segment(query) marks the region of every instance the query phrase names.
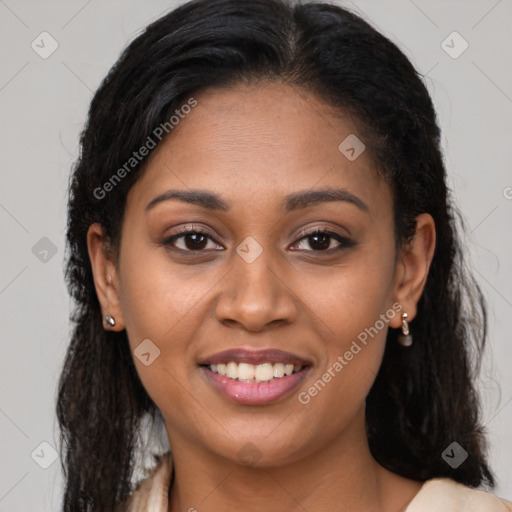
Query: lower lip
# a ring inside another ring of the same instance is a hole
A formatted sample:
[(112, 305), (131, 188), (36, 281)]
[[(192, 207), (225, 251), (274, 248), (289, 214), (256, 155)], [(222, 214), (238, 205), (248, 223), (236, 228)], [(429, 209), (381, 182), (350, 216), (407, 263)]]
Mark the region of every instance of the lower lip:
[(225, 396), (241, 404), (254, 405), (261, 405), (277, 401), (292, 392), (303, 380), (311, 367), (309, 366), (296, 373), (279, 378), (275, 378), (271, 381), (258, 383), (244, 382), (237, 381), (226, 377), (212, 371), (207, 367), (200, 367), (200, 369), (210, 383)]

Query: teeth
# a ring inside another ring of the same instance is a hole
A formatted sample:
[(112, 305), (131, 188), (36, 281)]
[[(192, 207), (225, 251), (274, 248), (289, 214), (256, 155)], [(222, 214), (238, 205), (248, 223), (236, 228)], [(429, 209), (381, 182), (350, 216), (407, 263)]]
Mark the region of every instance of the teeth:
[(272, 364), (268, 363), (264, 363), (264, 364), (257, 365), (255, 368), (255, 374), (254, 376), (255, 380), (260, 381), (268, 381), (272, 379), (273, 377), (273, 368)]
[(255, 375), (255, 369), (254, 365), (244, 363), (240, 363), (238, 366), (238, 378), (241, 380), (250, 380), (254, 379)]
[(234, 379), (238, 378), (238, 364), (235, 362), (229, 362), (227, 365), (226, 372), (226, 376), (229, 378)]
[(238, 363), (231, 361), (225, 364), (213, 364), (208, 367), (214, 372), (232, 379), (244, 382), (268, 382), (276, 378), (280, 378), (291, 375), (302, 370), (303, 366), (290, 364), (276, 363), (273, 364), (269, 362), (257, 365), (245, 363)]
[(284, 376), (285, 374), (285, 368), (284, 364), (280, 363), (276, 363), (273, 365), (273, 369), (274, 371), (273, 376), (276, 378), (280, 378)]

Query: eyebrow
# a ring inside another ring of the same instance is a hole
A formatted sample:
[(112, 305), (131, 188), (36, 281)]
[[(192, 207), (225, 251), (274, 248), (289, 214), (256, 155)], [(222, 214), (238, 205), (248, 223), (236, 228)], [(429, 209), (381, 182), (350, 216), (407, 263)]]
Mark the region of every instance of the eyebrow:
[[(325, 188), (327, 189), (309, 190), (301, 191), (288, 195), (283, 199), (282, 206), (285, 212), (289, 212), (304, 208), (325, 202), (331, 202), (335, 201), (351, 203), (363, 211), (369, 212), (368, 206), (361, 199), (344, 189)], [(160, 203), (171, 200), (176, 200), (196, 205), (210, 210), (219, 211), (227, 211), (231, 208), (232, 203), (223, 199), (217, 195), (211, 192), (203, 190), (188, 190), (170, 189), (152, 199), (145, 208), (146, 213)]]

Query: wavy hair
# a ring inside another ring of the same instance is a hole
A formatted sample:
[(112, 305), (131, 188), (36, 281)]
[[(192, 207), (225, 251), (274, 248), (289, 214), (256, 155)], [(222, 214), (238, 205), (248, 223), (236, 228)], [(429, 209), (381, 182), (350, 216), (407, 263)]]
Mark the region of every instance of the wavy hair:
[[(428, 212), (435, 220), (437, 245), (413, 326), (414, 344), (407, 349), (396, 343), (396, 329), (389, 330), (383, 362), (366, 402), (367, 434), (371, 453), (380, 464), (399, 475), (421, 481), (436, 477), (449, 477), (468, 486), (494, 487), (494, 477), (486, 461), (486, 442), (480, 420), (480, 405), (474, 382), (486, 338), (486, 308), (483, 297), (462, 256), (457, 210), (450, 199), (435, 110), (422, 77), (396, 45), (353, 12), (335, 5), (313, 2), (299, 3), (288, 0), (193, 0), (175, 9), (146, 27), (126, 48), (94, 94), (80, 142), (80, 155), (70, 175), (67, 234), (66, 284), (75, 304), (71, 317), (73, 329), (58, 386), (57, 411), (65, 485), (63, 511), (117, 510), (134, 489), (134, 475), (145, 449), (141, 440), (148, 431), (144, 419), (161, 420), (161, 413), (146, 392), (136, 371), (125, 332), (105, 332), (87, 248), (86, 234), (91, 223), (101, 223), (112, 253), (117, 257), (127, 193), (145, 169), (147, 159), (139, 163), (103, 198), (97, 192), (132, 156), (155, 130), (194, 94), (208, 87), (228, 87), (241, 83), (276, 80), (309, 90), (339, 111), (352, 114), (376, 168), (388, 182), (393, 194), (395, 235), (397, 248), (412, 238), (417, 215)], [(470, 454), (467, 460), (454, 470), (442, 459), (442, 452), (455, 440)]]

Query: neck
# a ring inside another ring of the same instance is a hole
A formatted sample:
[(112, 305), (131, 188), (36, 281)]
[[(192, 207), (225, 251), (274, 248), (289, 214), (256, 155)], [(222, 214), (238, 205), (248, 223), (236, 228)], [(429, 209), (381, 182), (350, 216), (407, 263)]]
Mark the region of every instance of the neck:
[(403, 509), (418, 491), (421, 485), (393, 474), (378, 464), (370, 453), (366, 436), (364, 410), (363, 408), (343, 434), (294, 462), (277, 466), (249, 467), (222, 457), (168, 430), (172, 448), (175, 481), (170, 491), (169, 512), (186, 511), (210, 511), (239, 509), (250, 512), (254, 511), (323, 512), (338, 512), (342, 510), (364, 510), (368, 512), (397, 512)]

